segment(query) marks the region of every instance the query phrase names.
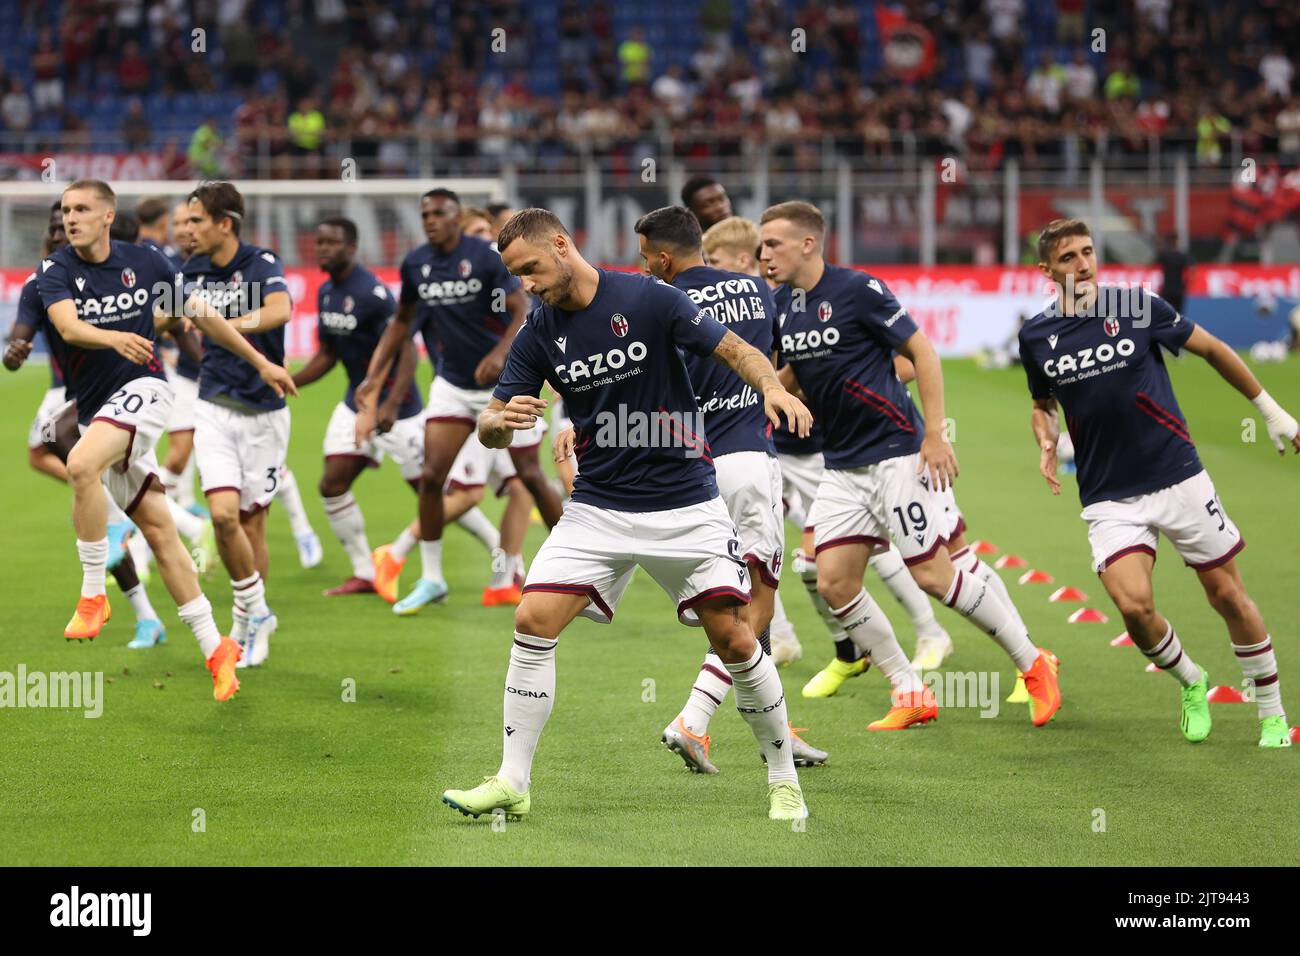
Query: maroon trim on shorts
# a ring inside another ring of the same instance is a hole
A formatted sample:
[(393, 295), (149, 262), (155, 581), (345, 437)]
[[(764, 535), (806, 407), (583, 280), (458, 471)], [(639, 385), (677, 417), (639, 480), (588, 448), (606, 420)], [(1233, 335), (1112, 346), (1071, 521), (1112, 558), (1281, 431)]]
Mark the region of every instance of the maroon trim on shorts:
[(524, 585), (522, 593), (528, 593), (534, 591), (557, 593), (586, 595), (597, 608), (612, 622), (613, 612), (602, 598), (595, 586), (586, 584), (538, 583)]
[(1138, 544), (1121, 549), (1107, 557), (1103, 563), (1102, 571), (1106, 570), (1115, 560), (1132, 553), (1146, 553), (1156, 560), (1156, 550), (1149, 546), (1144, 544)]
[(779, 579), (773, 576), (768, 568), (766, 563), (752, 552), (748, 552), (743, 556), (743, 560), (753, 568), (757, 568), (757, 573), (764, 583), (773, 588), (779, 588)]
[(127, 507), (122, 511), (129, 516), (139, 505), (147, 492), (153, 484), (157, 484), (160, 491), (166, 491), (157, 474), (151, 472), (145, 480), (141, 488)]
[(473, 425), (475, 424), (475, 419), (463, 416), (447, 415), (445, 416), (430, 416), (424, 419), (426, 426), (430, 423), (439, 422), (458, 422)]
[(946, 546), (947, 537), (939, 536), (933, 546), (924, 553), (909, 558), (907, 557), (903, 558), (906, 566), (911, 567), (929, 560), (935, 555), (940, 548)]
[(729, 586), (721, 586), (704, 590), (678, 604), (677, 612), (680, 617), (684, 611), (712, 598), (723, 595), (730, 595), (736, 597), (743, 604), (750, 604), (751, 596), (748, 592)]
[(446, 486), (447, 490), (455, 491), (456, 490), (472, 490), (486, 487), (484, 482), (474, 483), (464, 483), (450, 478)]
[(108, 417), (96, 416), (90, 421), (102, 421), (128, 432), (129, 436), (128, 445), (124, 457), (122, 461), (120, 470), (124, 473), (129, 470), (131, 453), (136, 435), (136, 425), (121, 422)]
[(254, 504), (253, 507), (247, 510), (240, 508), (240, 514), (241, 521), (255, 516), (263, 511), (268, 511), (271, 506), (271, 502), (264, 504)]
[(948, 536), (948, 541), (954, 539), (963, 535), (967, 529), (967, 525), (963, 517), (959, 516), (956, 527), (954, 529)]
[[(820, 544), (815, 544), (814, 557), (831, 548), (845, 545), (862, 543), (869, 544), (887, 544), (887, 540), (876, 536), (864, 535), (850, 535), (842, 537), (831, 539)], [(811, 527), (804, 530), (812, 530)]]
[(241, 493), (241, 488), (234, 486), (216, 486), (211, 488), (201, 488), (203, 494), (207, 497), (215, 493), (222, 491), (232, 491), (236, 493)]
[(1192, 568), (1198, 572), (1212, 570), (1226, 563), (1233, 558), (1244, 548), (1245, 543), (1244, 538), (1240, 538), (1236, 544), (1223, 555), (1218, 558), (1211, 561), (1199, 564), (1192, 564), (1187, 561), (1187, 566)]

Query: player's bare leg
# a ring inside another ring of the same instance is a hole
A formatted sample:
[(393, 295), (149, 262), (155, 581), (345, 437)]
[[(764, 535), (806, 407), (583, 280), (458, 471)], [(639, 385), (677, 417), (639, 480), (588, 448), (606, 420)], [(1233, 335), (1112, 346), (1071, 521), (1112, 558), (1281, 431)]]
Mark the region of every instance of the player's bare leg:
[(342, 545), (352, 565), (352, 575), (341, 584), (323, 592), (325, 596), (375, 593), (375, 572), (371, 549), (366, 536), (364, 514), (351, 493), (353, 484), (367, 466), (368, 460), (362, 457), (344, 456), (328, 456), (325, 460), (324, 471), (318, 489), (331, 528)]
[(482, 605), (489, 606), (519, 603), (522, 597), (523, 573), (523, 544), (530, 521), (534, 499), (517, 476), (506, 482), (507, 502), (501, 520), (498, 546), (492, 553), (492, 577), (482, 596)]
[(49, 476), (60, 482), (68, 482), (68, 476), (65, 464), (54, 454), (42, 446), (28, 449), (28, 457), (29, 465), (36, 471)]
[(187, 487), (184, 483), (193, 455), (194, 433), (193, 428), (168, 432), (168, 448), (163, 464), (164, 474), (162, 478), (169, 495), (183, 507), (188, 508), (193, 502), (193, 492), (192, 483)]
[(1205, 739), (1211, 731), (1211, 717), (1207, 700), (1208, 674), (1185, 653), (1174, 627), (1155, 608), (1152, 584), (1153, 555), (1143, 552), (1133, 552), (1109, 563), (1100, 578), (1135, 644), (1148, 659), (1177, 680), (1182, 688), (1181, 729), (1189, 741), (1196, 742)]
[[(259, 553), (249, 533), (261, 528), (260, 566), (265, 568), (266, 554), (264, 537), (265, 511), (249, 516), (249, 523), (240, 516), (240, 492), (221, 488), (207, 495), (217, 541), (218, 550), (230, 578), (234, 597), (232, 635), (245, 651), (240, 666), (254, 666), (261, 663), (269, 649), (269, 636), (279, 624), (266, 603), (265, 584), (258, 565)], [(258, 659), (254, 658), (253, 650), (259, 650)]]
[(1226, 623), (1235, 655), (1244, 677), (1252, 682), (1261, 726), (1260, 747), (1285, 747), (1290, 745), (1290, 734), (1281, 697), (1276, 658), (1265, 623), (1257, 607), (1246, 591), (1235, 558), (1216, 568), (1198, 571), (1198, 577), (1210, 604)]
[(555, 650), (559, 635), (589, 602), (588, 596), (538, 591), (526, 593), (515, 611), (515, 629), (505, 683), (502, 762), (497, 774), (473, 789), (444, 791), (442, 801), (463, 813), (475, 816), (498, 809), (511, 818), (523, 818), (531, 809), (530, 786), (531, 769), (538, 741), (552, 710), (555, 694)]
[(474, 426), (468, 421), (441, 421), (431, 420), (426, 423), (424, 460), (420, 479), (419, 498), (420, 545), (422, 564), (422, 575), (411, 594), (394, 605), (394, 612), (401, 615), (415, 614), (427, 603), (443, 600), (448, 595), (441, 564), (442, 550), (442, 534), (445, 522), (443, 492), (451, 468), (457, 455), (472, 432)]
[(509, 452), (518, 477), (528, 491), (548, 528), (553, 528), (562, 515), (563, 506), (559, 496), (541, 468), (537, 445), (521, 448), (510, 448)]

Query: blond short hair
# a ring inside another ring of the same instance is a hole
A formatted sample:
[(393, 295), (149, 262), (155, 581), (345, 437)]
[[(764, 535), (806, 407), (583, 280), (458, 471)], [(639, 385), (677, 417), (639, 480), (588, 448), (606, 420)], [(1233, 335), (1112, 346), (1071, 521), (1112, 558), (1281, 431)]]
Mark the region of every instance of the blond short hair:
[(702, 234), (702, 247), (705, 255), (711, 257), (719, 250), (725, 250), (735, 253), (747, 253), (756, 257), (761, 241), (759, 227), (750, 220), (734, 216), (716, 223)]

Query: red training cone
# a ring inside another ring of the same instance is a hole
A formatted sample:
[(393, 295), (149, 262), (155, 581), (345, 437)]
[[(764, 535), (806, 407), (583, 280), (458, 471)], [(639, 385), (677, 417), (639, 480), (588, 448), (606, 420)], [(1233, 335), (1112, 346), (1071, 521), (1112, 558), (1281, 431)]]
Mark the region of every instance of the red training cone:
[(1290, 734), (1290, 739), (1294, 745), (1300, 745), (1300, 726), (1291, 727)]
[(982, 540), (978, 540), (971, 546), (974, 553), (978, 555), (983, 554), (996, 554), (999, 550), (996, 546), (989, 542)]
[(1081, 608), (1070, 615), (1066, 622), (1073, 624), (1078, 623), (1105, 623), (1109, 620), (1101, 611), (1091, 608)]
[(1124, 632), (1109, 642), (1111, 647), (1118, 647), (1135, 646), (1134, 642), (1128, 632)]
[(1029, 570), (1019, 578), (1019, 583), (1023, 585), (1034, 583), (1052, 583), (1054, 580), (1052, 576), (1045, 572), (1037, 570)]
[(1153, 663), (1149, 663), (1144, 669), (1146, 673), (1160, 673), (1161, 669), (1157, 665)]
[(1027, 561), (1018, 555), (1008, 554), (1003, 556), (996, 561), (994, 566), (998, 569), (1027, 567)]
[(1050, 602), (1082, 602), (1087, 600), (1086, 594), (1077, 588), (1068, 586), (1057, 589), (1049, 598)]
[(1212, 703), (1246, 703), (1245, 699), (1241, 692), (1236, 688), (1228, 685), (1220, 685), (1211, 688), (1207, 695), (1207, 700)]

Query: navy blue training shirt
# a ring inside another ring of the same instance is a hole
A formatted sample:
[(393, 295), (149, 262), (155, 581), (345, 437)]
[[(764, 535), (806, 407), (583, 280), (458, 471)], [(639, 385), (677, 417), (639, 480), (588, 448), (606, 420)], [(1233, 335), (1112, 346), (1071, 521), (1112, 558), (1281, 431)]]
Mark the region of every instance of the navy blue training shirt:
[(716, 479), (693, 388), (678, 348), (700, 355), (712, 354), (727, 329), (679, 290), (645, 275), (599, 270), (600, 280), (593, 301), (584, 309), (572, 313), (545, 304), (534, 309), (516, 337), (493, 395), (505, 403), (518, 394), (537, 396), (545, 381), (562, 397), (575, 429), (575, 450), (580, 464), (572, 500), (618, 511), (656, 511), (686, 507), (718, 497)]
[[(137, 241), (138, 245), (155, 250), (172, 264), (174, 271), (183, 272), (183, 260), (178, 249), (170, 245), (163, 246), (148, 238), (142, 238)], [(190, 357), (184, 350), (177, 348), (175, 371), (178, 376), (194, 381), (198, 380), (200, 369), (200, 364)]]
[[(1174, 393), (1159, 345), (1177, 354), (1196, 327), (1163, 299), (1142, 290), (1099, 287), (1096, 308), (1083, 317), (1041, 313), (1025, 323), (1019, 334), (1020, 353), (1033, 399), (1057, 398), (1075, 448), (1080, 498), (1083, 504), (1136, 496), (1172, 486), (1204, 470)], [(1119, 318), (1123, 311), (1140, 318)]]
[(420, 303), (416, 319), (421, 323), (427, 351), (438, 375), (454, 386), (471, 390), (485, 389), (473, 379), (478, 364), (501, 340), (512, 319), (504, 304), (505, 296), (521, 287), (519, 280), (508, 272), (494, 244), (478, 237), (463, 235), (455, 248), (445, 256), (427, 243), (408, 253), (400, 268), (402, 304)]
[[(708, 355), (686, 352), (683, 356), (702, 413), (713, 457), (744, 451), (760, 451), (773, 456), (772, 427), (765, 413), (762, 395), (742, 380), (737, 374)], [(766, 356), (772, 355), (776, 312), (770, 291), (763, 279), (698, 265), (680, 272), (670, 284), (685, 292), (695, 304)]]
[[(65, 246), (44, 259), (38, 269), (39, 292), (46, 309), (64, 300), (73, 300), (79, 319), (100, 328), (137, 334), (153, 341), (156, 337), (155, 306), (165, 308), (175, 296), (177, 277), (167, 260), (151, 249), (116, 240), (110, 242), (110, 253), (105, 262), (94, 264), (81, 259), (71, 246)], [(145, 365), (138, 365), (120, 356), (114, 349), (85, 349), (65, 343), (66, 359), (63, 368), (69, 398), (77, 400), (79, 421), (86, 425), (117, 390), (139, 377), (166, 378), (156, 355)]]
[[(229, 319), (241, 317), (260, 306), (271, 293), (289, 291), (280, 258), (269, 250), (241, 242), (231, 260), (223, 267), (216, 267), (206, 255), (194, 255), (184, 263), (185, 292), (189, 296), (198, 295)], [(269, 411), (285, 407), (285, 402), (266, 384), (253, 366), (214, 343), (205, 334), (199, 393), (201, 399), (234, 406), (249, 412)], [(271, 362), (283, 366), (285, 355), (285, 327), (281, 326), (268, 332), (258, 332), (245, 335), (248, 342)]]
[(815, 288), (805, 291), (801, 310), (789, 285), (777, 289), (776, 299), (780, 328), (780, 356), (791, 366), (821, 428), (825, 466), (831, 469), (854, 469), (919, 451), (924, 434), (923, 419), (904, 385), (899, 381), (892, 361), (895, 350), (918, 330), (914, 322), (883, 282), (863, 272), (827, 264)]
[(50, 388), (60, 388), (65, 386), (62, 369), (66, 349), (64, 344), (55, 331), (48, 325), (45, 307), (40, 295), (37, 273), (32, 273), (23, 283), (16, 310), (14, 326), (23, 325), (31, 329), (33, 343), (38, 334), (44, 335), (49, 355), (51, 378)]
[[(385, 285), (367, 269), (358, 264), (337, 285), (332, 278), (325, 281), (318, 290), (318, 334), (322, 343), (327, 343), (343, 365), (349, 381), (343, 401), (348, 408), (356, 412), (355, 390), (365, 378), (371, 358), (396, 308), (393, 297)], [(419, 389), (413, 381), (397, 415), (403, 419), (419, 413), (423, 408)], [(381, 403), (387, 398), (399, 365), (395, 361), (380, 396)]]

